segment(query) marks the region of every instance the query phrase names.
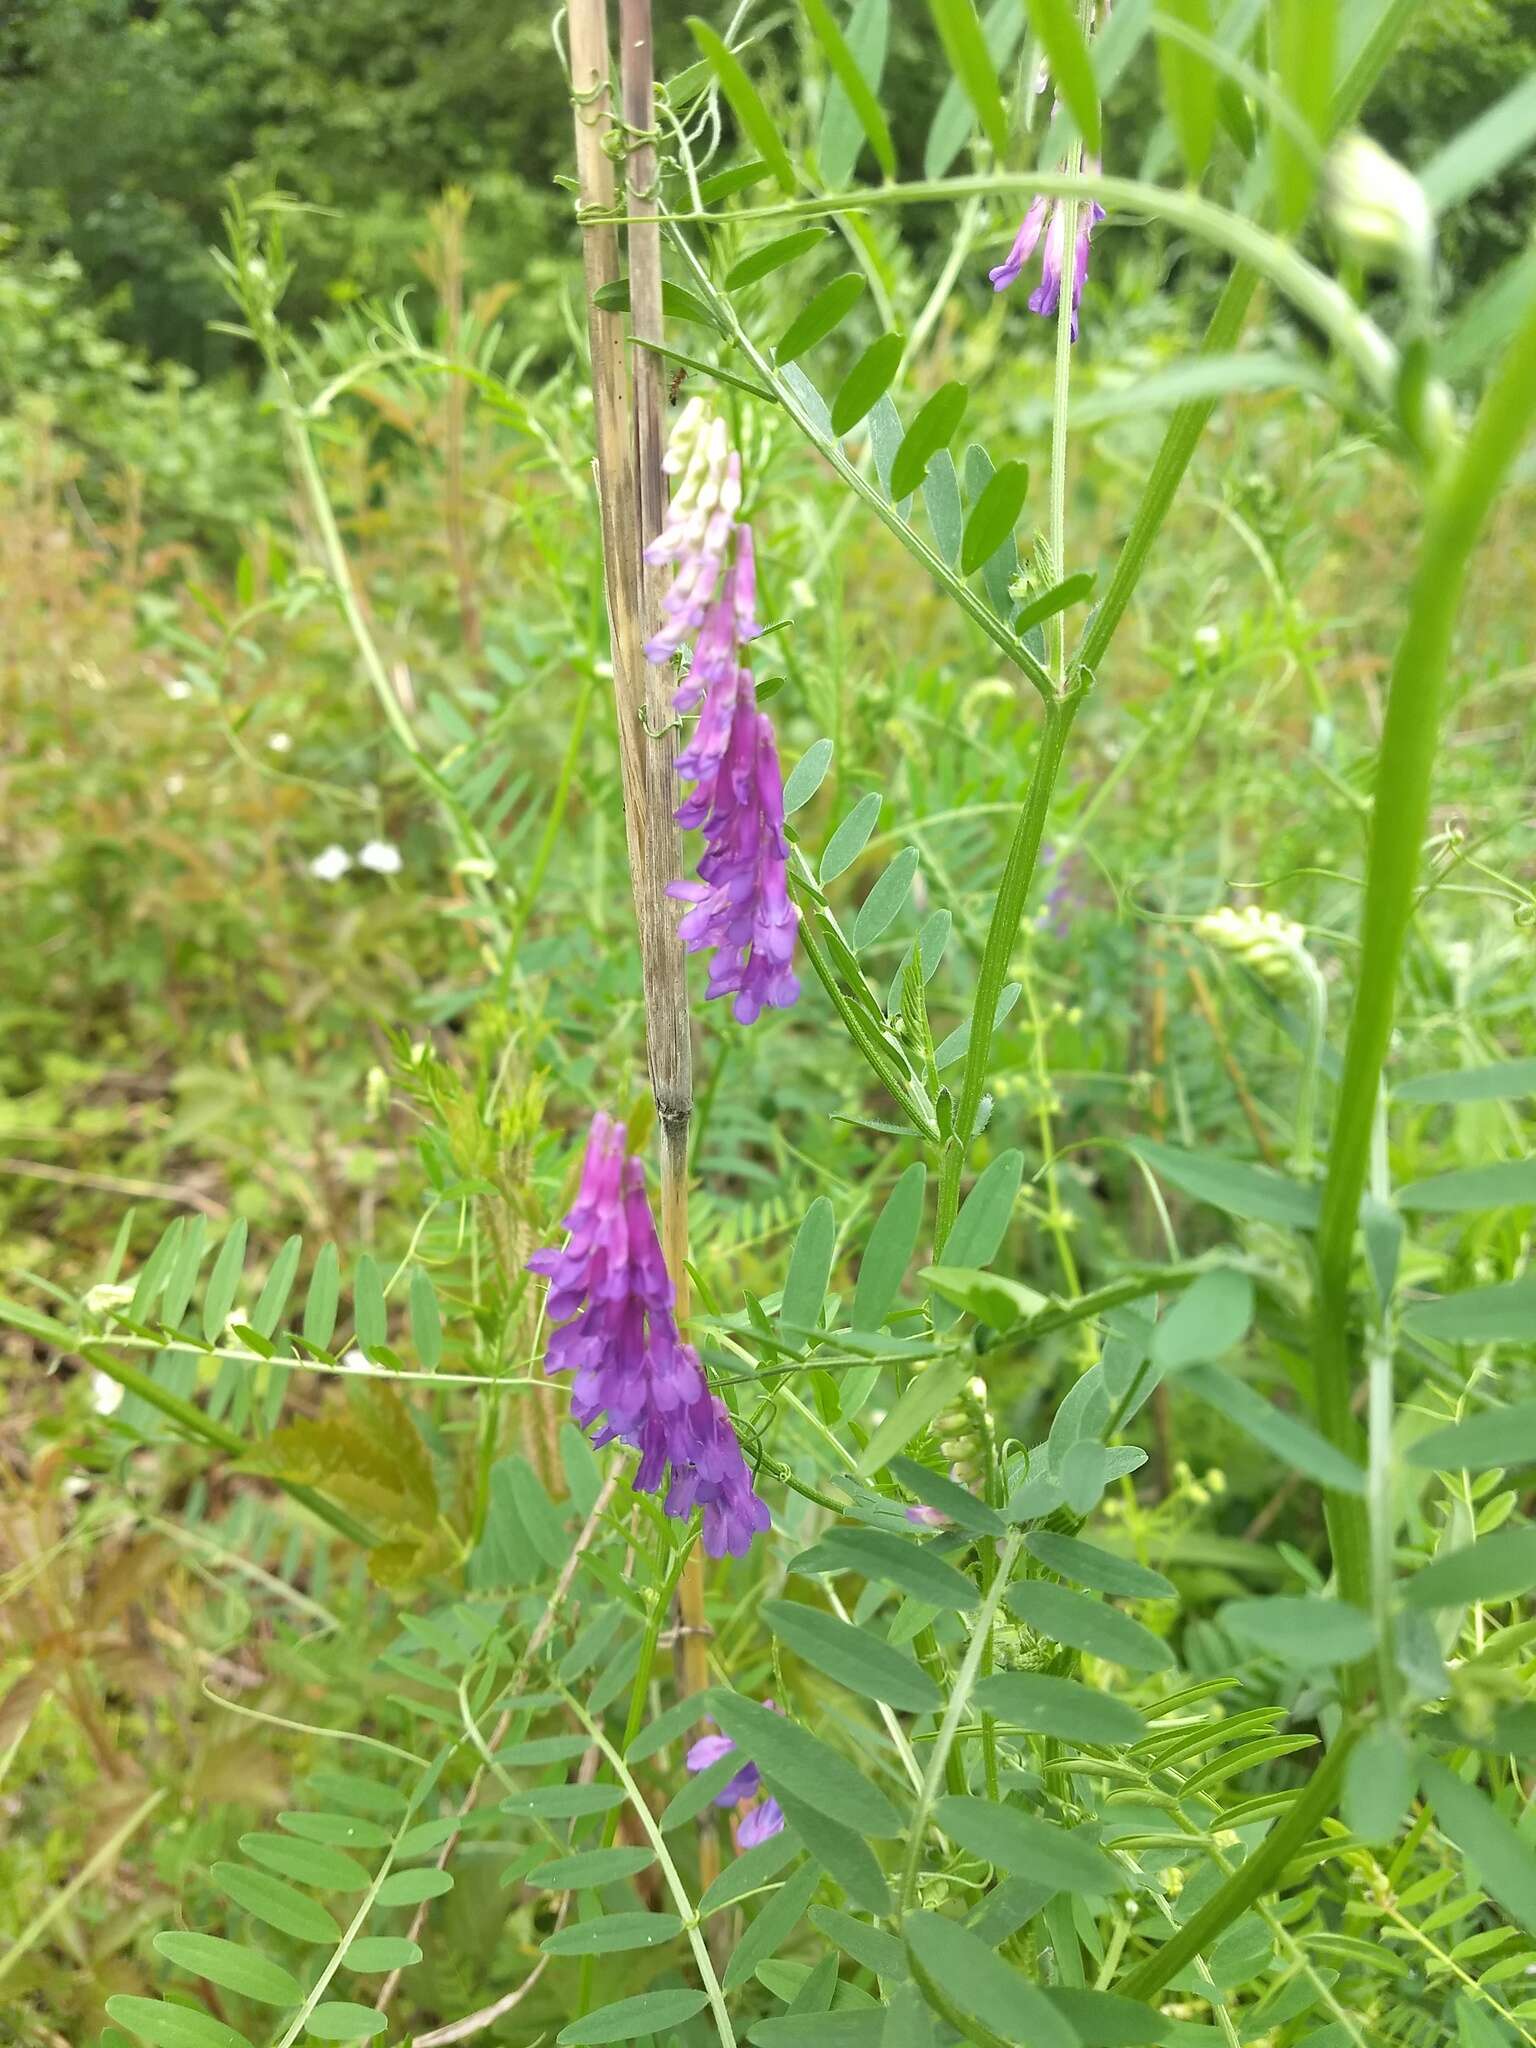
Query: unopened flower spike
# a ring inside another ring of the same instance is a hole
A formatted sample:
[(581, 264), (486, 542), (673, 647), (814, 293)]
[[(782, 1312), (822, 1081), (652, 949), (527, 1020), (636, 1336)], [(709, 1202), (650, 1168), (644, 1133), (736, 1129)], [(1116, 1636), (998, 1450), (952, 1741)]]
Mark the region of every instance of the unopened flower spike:
[(646, 646), (648, 659), (664, 662), (692, 640), (692, 662), (673, 699), (679, 713), (699, 712), (695, 733), (676, 761), (679, 776), (695, 786), (676, 814), (683, 828), (703, 830), (705, 845), (696, 880), (671, 883), (668, 894), (690, 905), (678, 928), (688, 950), (711, 952), (708, 997), (732, 996), (736, 1021), (751, 1024), (764, 1008), (789, 1008), (799, 996), (799, 983), (792, 969), (799, 915), (787, 892), (788, 855), (780, 765), (773, 722), (757, 708), (754, 680), (742, 652), (763, 630), (757, 618), (756, 566), (751, 528), (736, 517), (743, 499), (739, 456), (729, 445), (725, 424), (697, 397), (689, 402), (672, 433), (663, 467), (680, 479), (661, 534), (645, 549), (648, 562), (675, 564), (672, 584), (664, 599), (665, 620)]
[(769, 1525), (768, 1510), (756, 1494), (728, 1409), (708, 1385), (695, 1350), (682, 1340), (675, 1317), (675, 1296), (652, 1218), (640, 1160), (625, 1153), (625, 1128), (600, 1111), (592, 1121), (576, 1202), (564, 1220), (567, 1245), (534, 1252), (527, 1269), (549, 1280), (548, 1310), (558, 1327), (549, 1339), (545, 1372), (573, 1374), (571, 1413), (599, 1447), (618, 1439), (640, 1453), (634, 1489), (654, 1493), (665, 1483), (664, 1512), (684, 1521), (701, 1508), (705, 1548), (711, 1556), (742, 1555)]

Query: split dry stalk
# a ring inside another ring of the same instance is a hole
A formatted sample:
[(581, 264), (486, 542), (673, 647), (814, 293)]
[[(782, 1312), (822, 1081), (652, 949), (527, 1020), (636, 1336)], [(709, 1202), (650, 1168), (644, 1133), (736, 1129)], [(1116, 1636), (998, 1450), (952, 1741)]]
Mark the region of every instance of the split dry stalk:
[[(643, 548), (661, 529), (666, 509), (664, 408), (659, 361), (648, 349), (635, 349), (632, 376), (622, 316), (598, 309), (595, 294), (620, 277), (619, 234), (609, 218), (616, 199), (615, 139), (622, 137), (627, 207), (635, 218), (628, 232), (630, 315), (635, 335), (655, 341), (662, 337), (662, 283), (659, 223), (653, 212), (657, 175), (650, 0), (620, 0), (622, 127), (613, 120), (606, 0), (571, 0), (569, 16), (571, 76), (594, 400), (598, 493), (628, 846), (641, 952), (650, 1075), (660, 1134), (662, 1243), (682, 1322), (688, 1313), (687, 1174), (692, 1098), (691, 1052), (685, 959), (666, 885), (683, 871), (675, 813), (675, 743), (669, 672), (645, 660), (647, 629), (661, 620), (662, 574), (643, 561)], [(701, 1559), (694, 1555), (680, 1583), (679, 1682), (685, 1695), (708, 1684), (708, 1634)], [(701, 1846), (704, 1865), (715, 1865), (719, 1847), (708, 1831)]]

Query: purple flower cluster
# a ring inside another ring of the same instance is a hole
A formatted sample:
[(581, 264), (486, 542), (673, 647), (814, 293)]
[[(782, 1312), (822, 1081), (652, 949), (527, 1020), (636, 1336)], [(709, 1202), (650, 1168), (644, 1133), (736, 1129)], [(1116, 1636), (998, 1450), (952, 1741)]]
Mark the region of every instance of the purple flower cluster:
[[(1032, 201), (1005, 261), (988, 272), (995, 291), (1002, 291), (1014, 283), (1033, 254), (1044, 229), (1045, 239), (1040, 282), (1027, 301), (1031, 310), (1047, 317), (1057, 313), (1064, 284), (1067, 201), (1041, 197)], [(1092, 229), (1105, 218), (1105, 210), (1096, 202), (1078, 206), (1073, 247), (1070, 260), (1070, 332), (1073, 342), (1078, 338), (1080, 305), (1087, 274)], [(1098, 170), (1097, 159), (1087, 160), (1085, 169)]]
[[(742, 1851), (757, 1846), (781, 1832), (786, 1824), (782, 1810), (772, 1795), (766, 1795), (741, 1816), (737, 1830), (737, 1844)], [(757, 1764), (749, 1759), (714, 1796), (713, 1804), (722, 1809), (739, 1808), (756, 1796), (762, 1784)], [(725, 1734), (700, 1737), (686, 1753), (686, 1768), (697, 1775), (736, 1753), (736, 1746)], [(771, 1709), (772, 1700), (765, 1702)]]
[(754, 1536), (769, 1528), (769, 1513), (755, 1492), (729, 1412), (709, 1387), (696, 1353), (680, 1336), (674, 1312), (675, 1296), (651, 1215), (641, 1162), (625, 1153), (625, 1128), (600, 1112), (593, 1118), (576, 1203), (563, 1221), (569, 1236), (564, 1249), (541, 1249), (529, 1259), (527, 1269), (548, 1279), (550, 1317), (561, 1325), (550, 1338), (544, 1370), (573, 1374), (572, 1417), (585, 1428), (597, 1425), (596, 1446), (620, 1439), (640, 1453), (635, 1490), (653, 1493), (670, 1476), (664, 1511), (683, 1520), (702, 1507), (704, 1545), (710, 1556), (745, 1555)]
[(680, 480), (662, 534), (645, 550), (648, 562), (676, 564), (662, 625), (647, 645), (647, 658), (661, 663), (693, 639), (692, 665), (673, 699), (678, 712), (700, 711), (692, 741), (677, 758), (678, 774), (695, 787), (675, 815), (685, 829), (702, 829), (705, 843), (696, 881), (674, 881), (668, 894), (690, 906), (679, 923), (679, 936), (690, 951), (711, 950), (708, 997), (733, 996), (736, 1021), (751, 1024), (764, 1008), (788, 1008), (800, 995), (792, 966), (799, 912), (789, 899), (782, 782), (773, 723), (757, 706), (753, 676), (741, 655), (758, 634), (755, 558), (750, 526), (735, 517), (741, 502), (740, 458), (728, 446), (724, 424), (696, 399), (685, 409), (671, 437), (665, 467)]

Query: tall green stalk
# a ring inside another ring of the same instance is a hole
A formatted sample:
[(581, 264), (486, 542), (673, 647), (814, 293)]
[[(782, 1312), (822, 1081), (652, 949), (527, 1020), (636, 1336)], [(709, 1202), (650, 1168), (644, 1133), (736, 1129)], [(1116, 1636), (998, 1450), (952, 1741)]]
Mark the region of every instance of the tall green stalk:
[[(1360, 1432), (1351, 1408), (1354, 1348), (1348, 1327), (1351, 1269), (1359, 1204), (1366, 1180), (1378, 1087), (1392, 1026), (1405, 942), (1419, 881), (1446, 673), (1471, 555), (1508, 471), (1536, 415), (1536, 310), (1533, 305), (1486, 392), (1465, 444), (1431, 487), (1417, 573), (1391, 677), (1376, 778), (1357, 981), (1334, 1120), (1318, 1236), (1314, 1374), (1318, 1421), (1332, 1443), (1358, 1458)], [(1325, 1504), (1342, 1597), (1369, 1608), (1371, 1586), (1367, 1508), (1362, 1498), (1330, 1493)]]

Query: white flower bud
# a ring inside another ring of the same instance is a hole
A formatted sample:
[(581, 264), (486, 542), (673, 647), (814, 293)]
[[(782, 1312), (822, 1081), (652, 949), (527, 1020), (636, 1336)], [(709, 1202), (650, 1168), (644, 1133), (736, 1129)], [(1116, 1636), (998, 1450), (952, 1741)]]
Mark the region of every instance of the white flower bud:
[(1356, 131), (1343, 137), (1329, 156), (1325, 181), (1325, 207), (1332, 226), (1353, 255), (1368, 268), (1424, 272), (1428, 269), (1434, 242), (1434, 222), (1428, 199), (1417, 179), (1367, 136)]

